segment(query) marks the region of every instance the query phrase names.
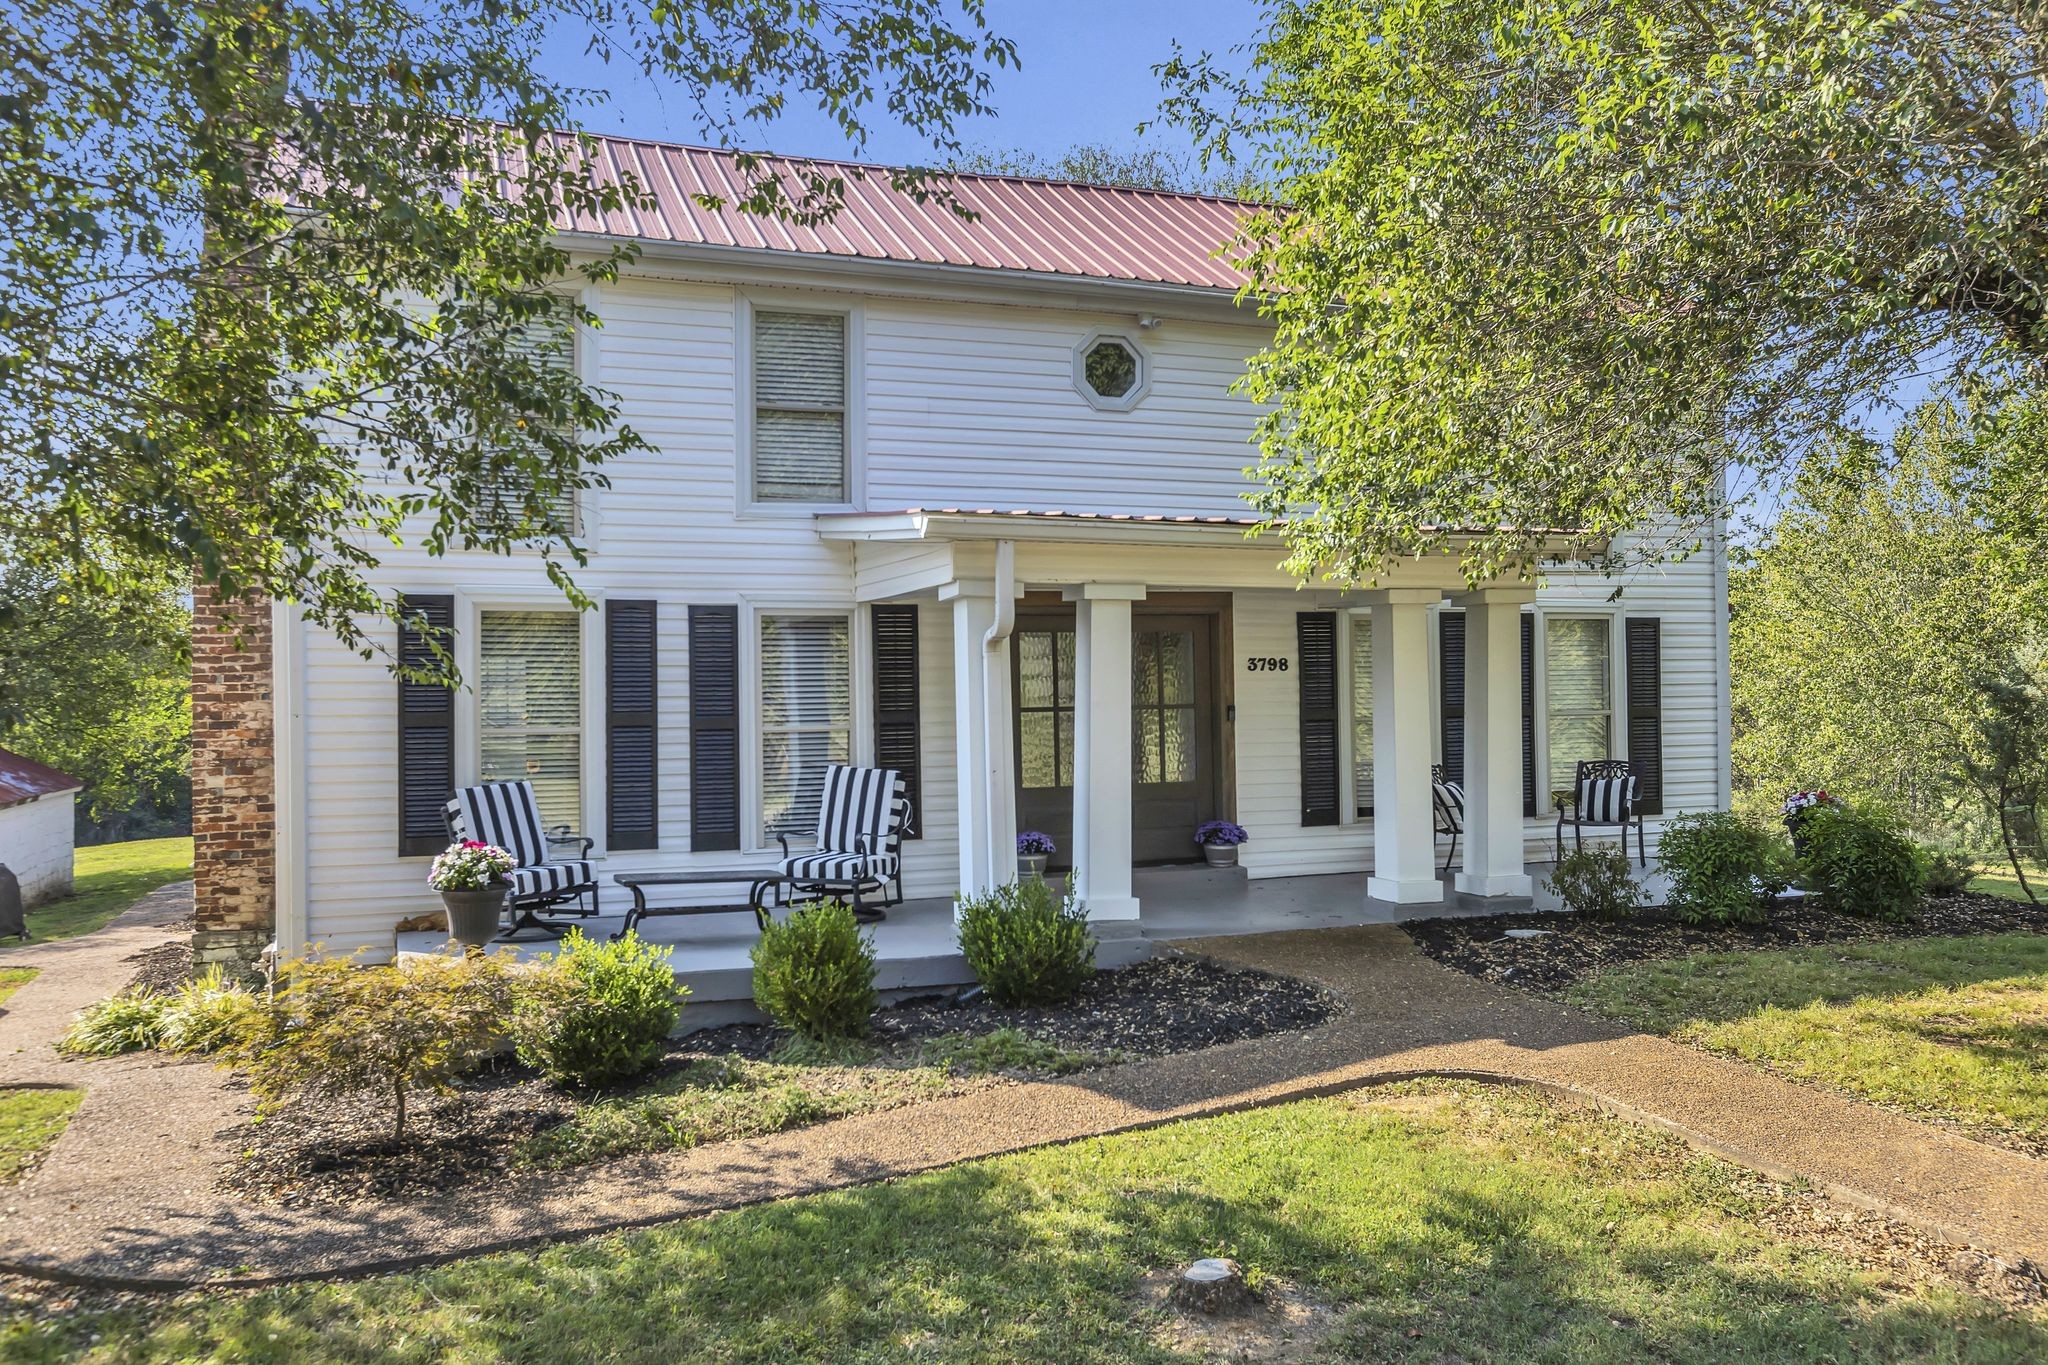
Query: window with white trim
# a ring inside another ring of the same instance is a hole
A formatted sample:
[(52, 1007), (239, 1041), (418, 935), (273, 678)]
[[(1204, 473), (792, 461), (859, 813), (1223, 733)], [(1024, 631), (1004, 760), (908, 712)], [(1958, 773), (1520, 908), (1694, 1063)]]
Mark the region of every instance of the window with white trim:
[(1577, 762), (1610, 758), (1614, 735), (1611, 622), (1607, 617), (1552, 616), (1544, 618), (1544, 673), (1549, 790), (1571, 789)]
[(752, 314), (752, 436), (751, 465), (752, 495), (755, 501), (807, 504), (842, 504), (849, 501), (847, 418), (847, 318), (844, 314), (756, 309)]
[(1350, 653), (1352, 776), (1355, 818), (1372, 819), (1374, 795), (1374, 730), (1371, 619), (1368, 613), (1354, 613), (1349, 617)]
[(852, 729), (851, 622), (845, 614), (764, 613), (760, 618), (761, 819), (764, 844), (786, 835), (794, 842), (808, 842), (815, 833), (826, 766), (850, 762)]
[(485, 781), (530, 780), (546, 827), (580, 832), (582, 823), (582, 732), (581, 619), (574, 610), (486, 610), (480, 613), (478, 696), (479, 775)]
[[(561, 313), (528, 321), (513, 338), (508, 349), (540, 370), (574, 376), (577, 372), (576, 335), (574, 323), (565, 306)], [(550, 502), (551, 520), (544, 529), (558, 535), (580, 535), (581, 525), (578, 489), (561, 490)], [(499, 496), (509, 498), (511, 508), (519, 507), (521, 477), (516, 473), (508, 473), (498, 478)]]

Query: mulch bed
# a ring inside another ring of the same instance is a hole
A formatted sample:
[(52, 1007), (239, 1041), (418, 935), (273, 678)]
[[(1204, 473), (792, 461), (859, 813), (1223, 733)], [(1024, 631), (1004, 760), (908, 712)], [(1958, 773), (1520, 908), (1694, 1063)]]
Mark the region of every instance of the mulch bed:
[(149, 994), (172, 994), (193, 978), (193, 953), (189, 938), (164, 943), (123, 958), (124, 962), (138, 965), (128, 984), (128, 989)]
[[(222, 1134), (238, 1155), (218, 1177), (219, 1189), (261, 1202), (303, 1207), (433, 1195), (449, 1187), (504, 1175), (521, 1143), (574, 1117), (578, 1101), (507, 1057), (462, 1080), (454, 1096), (417, 1099), (409, 1114), (407, 1141), (398, 1148), (389, 1143), (389, 1103), (364, 1097), (294, 1104)], [(1067, 1049), (1126, 1059), (1187, 1052), (1261, 1035), (1317, 1028), (1341, 1008), (1335, 998), (1306, 982), (1230, 967), (1200, 957), (1171, 954), (1095, 975), (1074, 1004), (1053, 1008), (1001, 1009), (977, 994), (924, 997), (881, 1008), (872, 1018), (876, 1068), (916, 1065), (923, 1043), (947, 1034), (983, 1035), (1010, 1026)], [(634, 1083), (641, 1089), (695, 1063), (722, 1058), (767, 1061), (791, 1035), (767, 1024), (741, 1023), (673, 1039), (665, 1059)], [(1007, 1082), (1008, 1076), (961, 1077), (958, 1089)]]
[[(1781, 907), (1767, 924), (1751, 927), (1691, 927), (1658, 908), (1621, 923), (1601, 923), (1562, 913), (1531, 912), (1470, 918), (1424, 920), (1401, 926), (1426, 954), (1445, 965), (1489, 981), (1545, 992), (1561, 991), (1605, 969), (1635, 962), (1701, 953), (1770, 950), (1820, 944), (1951, 935), (1981, 935), (2023, 930), (2048, 931), (2048, 912), (2026, 903), (1967, 891), (1950, 897), (1923, 897), (1919, 919), (1903, 924), (1886, 924), (1825, 912), (1797, 901)], [(1537, 937), (1508, 937), (1508, 930), (1548, 930)]]

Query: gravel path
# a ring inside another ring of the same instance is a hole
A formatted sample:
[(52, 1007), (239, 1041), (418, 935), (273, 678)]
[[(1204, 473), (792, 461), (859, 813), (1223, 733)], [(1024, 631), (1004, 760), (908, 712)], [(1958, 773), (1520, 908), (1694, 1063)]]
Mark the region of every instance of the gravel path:
[[(1422, 1074), (1464, 1075), (1541, 1083), (1680, 1133), (1703, 1147), (1777, 1177), (1802, 1176), (1839, 1197), (2011, 1259), (2048, 1263), (2048, 1165), (1661, 1040), (1632, 1034), (1549, 1001), (1489, 984), (1432, 963), (1398, 928), (1373, 927), (1211, 940), (1186, 946), (1233, 963), (1313, 979), (1344, 998), (1350, 1007), (1326, 1026), (1042, 1082), (1012, 1085), (775, 1135), (461, 1191), (430, 1203), (289, 1212), (232, 1201), (209, 1191), (213, 1136), (232, 1119), (213, 1073), (202, 1067), (115, 1063), (37, 1065), (93, 1086), (80, 1120), (98, 1104), (138, 1125), (120, 1139), (104, 1123), (74, 1124), (45, 1166), (15, 1192), (0, 1230), (0, 1270), (139, 1286), (262, 1281), (388, 1269), (878, 1180), (999, 1153)], [(153, 1095), (159, 1111), (124, 1097)]]

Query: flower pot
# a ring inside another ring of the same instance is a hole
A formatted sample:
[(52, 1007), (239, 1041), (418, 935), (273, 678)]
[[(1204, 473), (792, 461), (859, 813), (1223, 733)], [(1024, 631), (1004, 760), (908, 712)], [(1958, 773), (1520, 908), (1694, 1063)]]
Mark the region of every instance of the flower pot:
[(1030, 879), (1043, 880), (1049, 855), (1043, 854), (1018, 854), (1018, 872), (1020, 880)]
[(1201, 845), (1206, 863), (1213, 867), (1232, 867), (1237, 865), (1239, 850), (1237, 845), (1231, 845), (1210, 843)]
[(498, 932), (508, 890), (505, 886), (478, 890), (444, 890), (440, 892), (446, 913), (451, 940), (466, 946), (482, 946), (490, 942)]

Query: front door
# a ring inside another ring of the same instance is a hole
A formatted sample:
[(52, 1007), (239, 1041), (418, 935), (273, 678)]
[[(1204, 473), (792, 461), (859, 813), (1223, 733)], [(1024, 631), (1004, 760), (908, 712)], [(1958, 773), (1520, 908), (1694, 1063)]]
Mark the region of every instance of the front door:
[[(1217, 727), (1214, 668), (1215, 618), (1209, 614), (1134, 613), (1132, 652), (1133, 860), (1140, 864), (1199, 860), (1192, 833), (1199, 823), (1217, 817)], [(1070, 867), (1073, 833), (1075, 630), (1071, 609), (1020, 610), (1012, 647), (1018, 782), (1018, 828), (1049, 834), (1060, 850), (1050, 864)]]

